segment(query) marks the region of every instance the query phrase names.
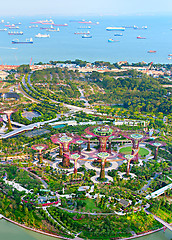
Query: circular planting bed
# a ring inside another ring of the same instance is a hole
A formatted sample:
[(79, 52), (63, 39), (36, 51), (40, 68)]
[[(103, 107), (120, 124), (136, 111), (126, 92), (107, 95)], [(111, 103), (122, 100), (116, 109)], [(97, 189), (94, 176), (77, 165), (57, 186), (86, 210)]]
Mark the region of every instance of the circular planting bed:
[(63, 163), (61, 161), (58, 165), (59, 168), (64, 169), (70, 169), (74, 167), (74, 164), (72, 163), (70, 163), (69, 167), (65, 167), (61, 164)]
[(100, 182), (107, 182), (108, 180), (108, 178), (105, 178), (103, 179), (99, 177), (97, 177), (96, 180)]
[[(99, 162), (95, 161), (90, 164), (94, 167), (101, 168), (101, 162)], [(112, 164), (110, 162), (106, 162), (105, 164), (105, 168), (107, 168), (111, 167)]]
[[(131, 154), (132, 150), (132, 147), (124, 147), (120, 149), (119, 152), (125, 154)], [(149, 153), (150, 152), (146, 149), (141, 147), (139, 151), (139, 155), (142, 157), (147, 156)]]

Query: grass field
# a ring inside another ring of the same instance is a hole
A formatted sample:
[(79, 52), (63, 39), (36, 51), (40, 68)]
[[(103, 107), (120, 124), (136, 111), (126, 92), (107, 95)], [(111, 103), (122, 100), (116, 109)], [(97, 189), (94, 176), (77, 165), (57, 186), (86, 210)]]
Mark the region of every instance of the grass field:
[[(123, 147), (125, 148), (121, 148), (119, 151), (120, 153), (127, 154), (131, 154), (132, 150), (132, 148), (130, 147)], [(140, 156), (145, 156), (149, 154), (149, 151), (148, 150), (144, 148), (140, 148), (139, 153)]]
[(100, 211), (102, 210), (95, 205), (95, 201), (92, 199), (88, 199), (84, 200), (86, 203), (86, 205), (83, 209), (83, 211), (90, 212), (96, 212), (94, 211), (98, 212), (102, 212)]

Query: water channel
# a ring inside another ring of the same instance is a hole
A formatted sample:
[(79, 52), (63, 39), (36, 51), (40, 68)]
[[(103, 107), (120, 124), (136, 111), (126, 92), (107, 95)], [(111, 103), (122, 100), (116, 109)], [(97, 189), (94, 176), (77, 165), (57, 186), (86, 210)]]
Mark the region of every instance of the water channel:
[[(0, 221), (0, 240), (56, 240), (60, 238), (55, 238), (47, 236), (34, 232), (30, 231), (15, 225), (2, 219)], [(162, 231), (148, 235), (143, 237), (137, 238), (135, 239), (142, 240), (171, 240), (172, 238), (172, 232), (171, 232), (168, 230), (166, 230), (165, 233)]]

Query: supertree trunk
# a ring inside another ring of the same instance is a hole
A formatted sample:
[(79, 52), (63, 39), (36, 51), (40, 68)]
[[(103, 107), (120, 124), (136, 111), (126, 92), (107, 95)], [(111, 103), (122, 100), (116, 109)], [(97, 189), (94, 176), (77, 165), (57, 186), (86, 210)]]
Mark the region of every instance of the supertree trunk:
[(106, 152), (106, 146), (107, 138), (105, 137), (100, 137), (99, 140), (99, 151), (102, 152)]
[(62, 144), (59, 144), (59, 156), (62, 157), (63, 155), (63, 151)]
[(155, 150), (154, 159), (157, 160), (158, 154), (158, 149), (160, 148), (156, 147)]
[[(133, 142), (132, 153), (130, 154), (134, 155), (135, 155), (134, 161), (135, 160), (137, 163), (138, 161), (138, 152), (139, 146), (139, 142), (138, 142), (134, 140), (131, 142)], [(136, 152), (137, 152), (137, 153), (136, 154)]]
[(69, 167), (70, 166), (70, 162), (69, 155), (70, 154), (69, 149), (69, 145), (66, 141), (63, 145), (63, 153), (62, 166), (65, 167)]
[(43, 162), (43, 158), (41, 150), (39, 153), (39, 163), (42, 164)]
[(81, 154), (81, 143), (78, 147), (79, 149), (78, 150), (78, 154), (82, 155)]
[(108, 147), (108, 151), (111, 155), (111, 149), (112, 145), (111, 147), (112, 144), (110, 140)]
[(74, 162), (74, 173), (76, 176), (77, 172), (77, 159), (75, 159)]
[(88, 151), (92, 150), (90, 148), (90, 139), (88, 139), (87, 146), (87, 151)]
[(67, 152), (63, 152), (62, 166), (65, 167), (69, 167), (70, 165), (69, 154)]
[(101, 179), (105, 179), (105, 161), (102, 161), (101, 164), (100, 178)]
[(130, 164), (131, 160), (128, 160), (127, 165), (127, 171), (126, 172), (127, 176), (129, 176), (130, 170)]

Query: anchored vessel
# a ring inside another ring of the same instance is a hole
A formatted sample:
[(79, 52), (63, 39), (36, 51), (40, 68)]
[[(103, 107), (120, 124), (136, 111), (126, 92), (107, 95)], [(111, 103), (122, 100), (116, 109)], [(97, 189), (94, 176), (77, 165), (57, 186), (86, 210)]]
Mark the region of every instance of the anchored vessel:
[(121, 33), (115, 33), (114, 36), (123, 36), (123, 34)]
[(90, 35), (83, 35), (82, 38), (92, 38), (92, 36)]
[(148, 53), (155, 53), (157, 52), (153, 50), (149, 50)]
[(26, 41), (19, 41), (19, 39), (14, 39), (12, 42), (12, 44), (33, 44), (33, 39), (31, 38), (29, 39), (24, 40)]
[(22, 30), (21, 32), (8, 32), (8, 35), (23, 35), (23, 34)]
[(75, 32), (74, 34), (78, 35), (79, 34), (86, 35), (90, 34), (89, 30), (88, 32)]
[(109, 41), (107, 42), (119, 42), (119, 40), (115, 40), (111, 38), (107, 40)]
[(109, 31), (124, 31), (126, 29), (123, 27), (107, 27), (106, 30)]
[(144, 37), (138, 36), (137, 39), (147, 39)]
[(37, 38), (49, 38), (51, 36), (48, 34), (44, 34), (38, 33), (38, 34), (34, 36)]

